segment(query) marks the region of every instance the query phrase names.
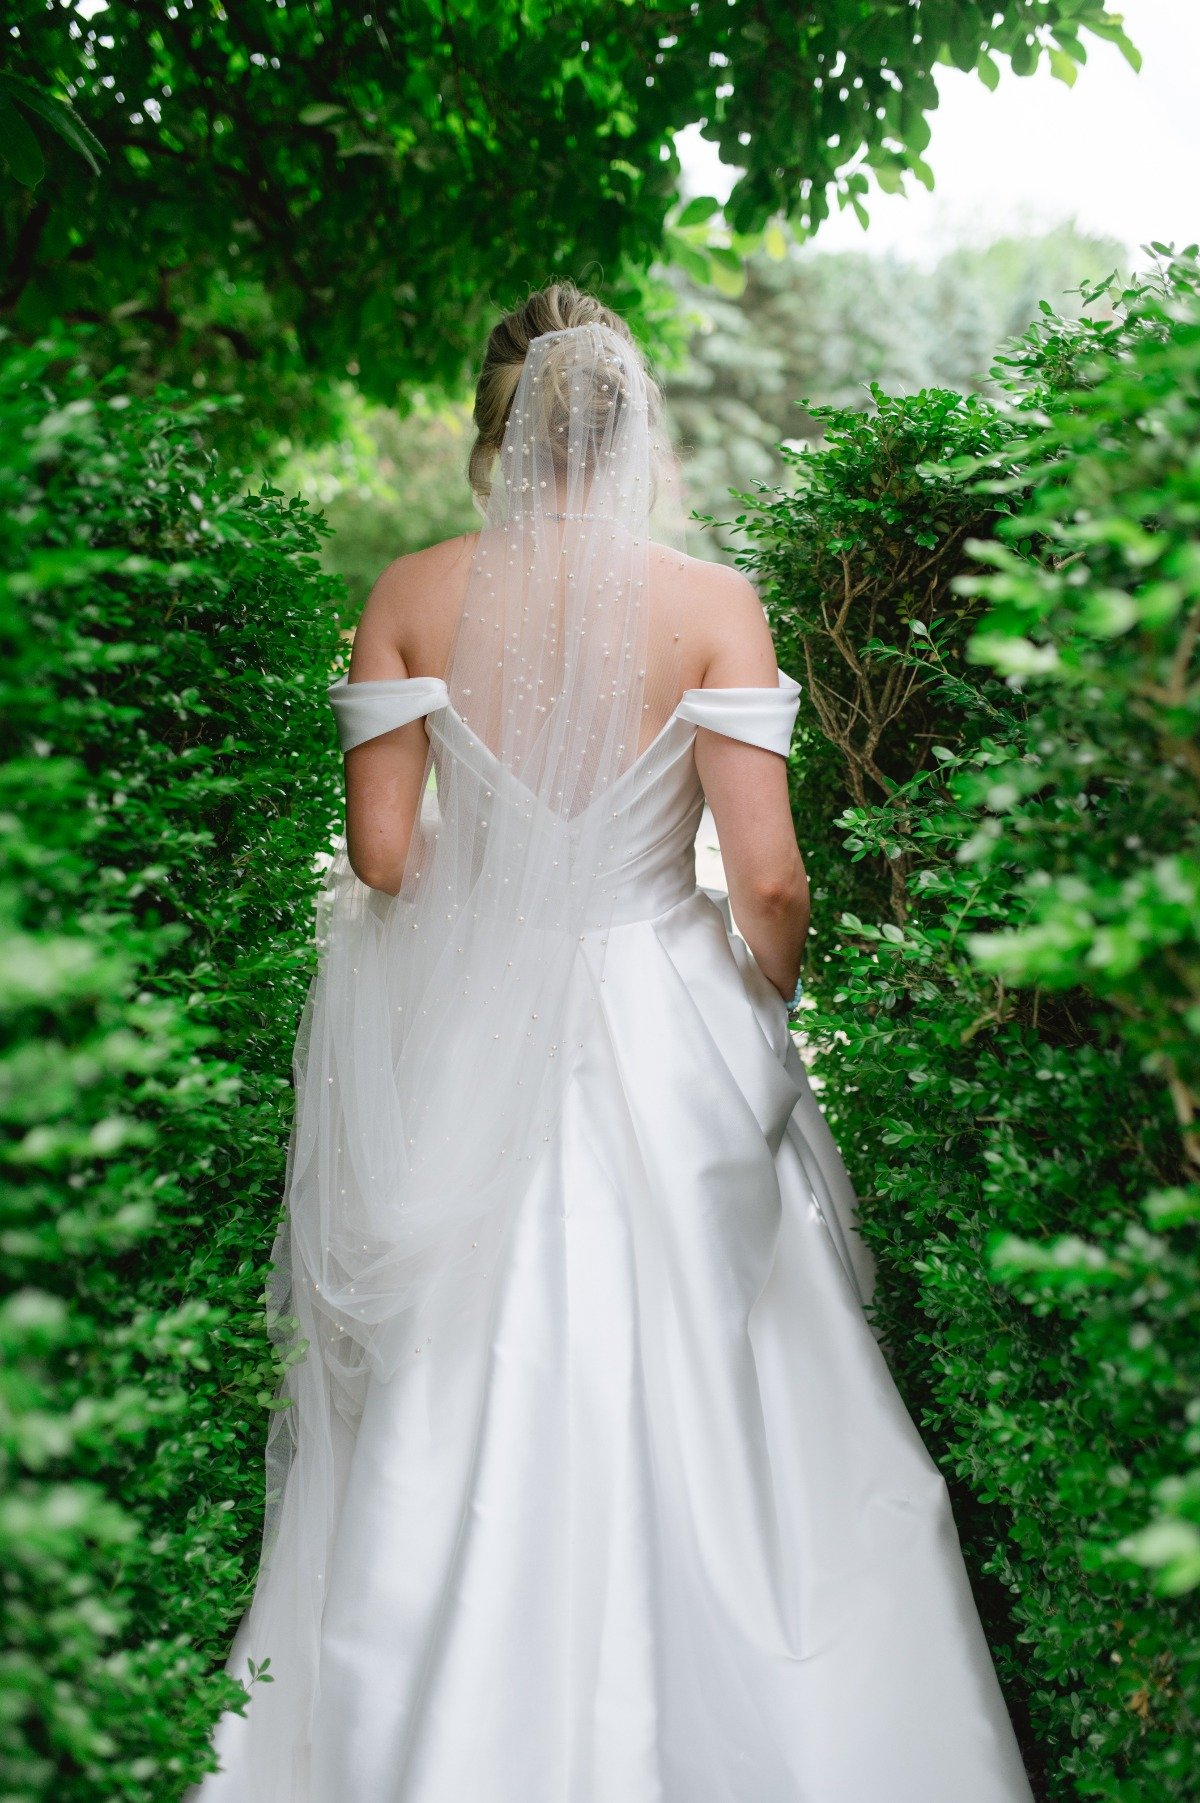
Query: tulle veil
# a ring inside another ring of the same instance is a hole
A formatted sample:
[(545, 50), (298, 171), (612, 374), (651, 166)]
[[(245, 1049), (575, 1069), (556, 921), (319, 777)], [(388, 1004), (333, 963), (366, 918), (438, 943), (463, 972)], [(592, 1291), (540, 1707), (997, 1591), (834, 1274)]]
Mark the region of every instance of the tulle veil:
[[(639, 806), (634, 766), (680, 694), (677, 634), (655, 631), (651, 599), (653, 560), (688, 545), (680, 463), (670, 448), (660, 392), (637, 345), (616, 329), (595, 321), (535, 337), (520, 369), (445, 679), (424, 678), (429, 738), (424, 807), (395, 896), (364, 887), (339, 841), (317, 907), (318, 963), (295, 1042), (295, 1107), (282, 1218), (272, 1252), (267, 1321), (285, 1369), (272, 1405), (266, 1454), (267, 1493), (258, 1581), (234, 1650), (289, 1672), (287, 1710), (296, 1709), (296, 1682), (315, 1708), (321, 1610), (341, 1487), (369, 1383), (402, 1381), (405, 1362), (423, 1357), (445, 1373), (441, 1407), (455, 1407), (454, 1371), (482, 1345), (507, 1228), (548, 1142), (599, 996), (606, 936)], [(264, 1797), (278, 1780), (273, 1763), (298, 1729), (281, 1718), (279, 1734), (259, 1733)], [(390, 686), (342, 682), (330, 692), (336, 712)], [(249, 1708), (268, 1716), (286, 1701), (257, 1689)]]

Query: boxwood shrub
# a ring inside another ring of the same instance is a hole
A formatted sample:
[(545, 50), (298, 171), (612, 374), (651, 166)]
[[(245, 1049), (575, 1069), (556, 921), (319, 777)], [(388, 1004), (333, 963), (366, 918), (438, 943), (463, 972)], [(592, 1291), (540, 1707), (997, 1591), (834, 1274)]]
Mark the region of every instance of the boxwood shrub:
[(221, 469), (204, 450), (210, 414), (177, 394), (133, 399), (118, 369), (96, 385), (74, 339), (61, 338), (0, 354), (0, 1217), (4, 1286), (0, 1309), (0, 1602), (0, 1793), (8, 1803), (170, 1800), (205, 1767), (207, 1729), (220, 1708), (245, 1696), (220, 1667), (260, 1544), (266, 1411), (276, 1379), (261, 1297), (281, 1195), (290, 1108), (290, 1048), (312, 963), (310, 903), (339, 812), (340, 765), (323, 689), (338, 656), (340, 588), (318, 568), (321, 524), (301, 503)]
[(792, 770), (798, 829), (814, 882), (810, 1030), (825, 1104), (853, 1171), (880, 1274), (875, 1311), (901, 1391), (949, 1480), (976, 1593), (1040, 1797), (1179, 1803), (1196, 1796), (1200, 1711), (1200, 804), (1200, 278), (1195, 255), (1154, 247), (1160, 266), (1129, 289), (1096, 283), (1077, 322), (1050, 310), (998, 359), (999, 405), (932, 390), (854, 410), (817, 407), (827, 446), (795, 455), (795, 487), (743, 496), (750, 552), (786, 664), (806, 687)]

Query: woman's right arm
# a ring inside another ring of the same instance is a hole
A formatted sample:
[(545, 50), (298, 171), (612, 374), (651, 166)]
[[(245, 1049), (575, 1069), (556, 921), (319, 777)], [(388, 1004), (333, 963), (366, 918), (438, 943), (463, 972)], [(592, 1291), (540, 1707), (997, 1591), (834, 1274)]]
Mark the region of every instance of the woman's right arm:
[[(799, 973), (809, 922), (809, 889), (791, 813), (785, 756), (698, 726), (694, 751), (700, 779), (715, 821), (733, 916), (760, 969), (787, 1001), (791, 999)], [(739, 572), (726, 569), (710, 627), (711, 653), (701, 682), (704, 688), (775, 687), (778, 662), (766, 617), (751, 583)]]
[[(353, 871), (365, 885), (393, 895), (399, 891), (414, 834), (420, 847), (420, 808), (429, 741), (422, 717), (354, 746), (344, 755), (347, 855)], [(372, 588), (355, 633), (349, 672), (350, 682), (407, 679), (409, 672), (400, 648), (400, 631), (413, 589), (413, 559), (400, 558), (387, 568)]]

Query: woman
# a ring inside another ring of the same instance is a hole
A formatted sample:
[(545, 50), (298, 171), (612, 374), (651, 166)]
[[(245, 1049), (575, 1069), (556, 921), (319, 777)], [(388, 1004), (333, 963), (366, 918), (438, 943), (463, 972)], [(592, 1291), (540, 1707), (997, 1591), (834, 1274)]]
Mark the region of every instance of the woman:
[[(277, 1335), (297, 1339), (271, 1441), (263, 1567), (227, 1667), (252, 1683), (248, 1710), (217, 1725), (218, 1771), (192, 1793), (198, 1803), (1029, 1803), (1030, 1791), (969, 1588), (944, 1483), (902, 1404), (864, 1312), (873, 1278), (850, 1187), (788, 1031), (808, 919), (807, 885), (789, 810), (786, 761), (799, 687), (778, 670), (764, 613), (744, 576), (682, 555), (678, 489), (655, 386), (622, 320), (567, 283), (534, 294), (491, 333), (477, 395), (471, 473), (484, 527), (391, 565), (366, 603), (348, 674), (330, 691), (345, 753), (347, 828), (319, 915), (320, 963), (299, 1035), (287, 1218), (275, 1247)], [(740, 934), (694, 878), (694, 837), (708, 798)]]

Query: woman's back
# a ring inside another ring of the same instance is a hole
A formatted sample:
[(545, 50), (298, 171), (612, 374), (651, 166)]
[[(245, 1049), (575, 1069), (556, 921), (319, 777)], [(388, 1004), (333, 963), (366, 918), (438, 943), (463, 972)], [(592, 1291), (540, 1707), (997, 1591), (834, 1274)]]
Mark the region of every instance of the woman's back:
[[(759, 600), (747, 579), (731, 567), (683, 554), (671, 547), (650, 542), (649, 671), (651, 678), (639, 748), (643, 749), (663, 727), (685, 690), (704, 686), (773, 685), (776, 659)], [(479, 533), (468, 532), (399, 558), (385, 569), (372, 590), (355, 637), (350, 681), (409, 675), (444, 677), (461, 614)], [(653, 687), (655, 672), (670, 674), (672, 685)]]
[[(703, 728), (695, 741), (696, 766), (715, 821), (733, 911), (761, 969), (785, 996), (794, 988), (809, 917), (807, 882), (795, 837), (785, 765), (773, 751)], [(638, 754), (654, 742), (688, 690), (776, 688), (776, 654), (762, 607), (751, 584), (740, 572), (651, 542), (649, 560), (648, 657)], [(478, 534), (465, 534), (402, 557), (386, 568), (372, 590), (355, 637), (350, 682), (444, 676), (461, 615)], [(419, 802), (426, 747), (419, 723), (396, 734), (392, 744), (376, 740), (351, 753), (347, 761), (347, 818), (350, 859), (365, 881), (393, 889), (399, 880)]]

